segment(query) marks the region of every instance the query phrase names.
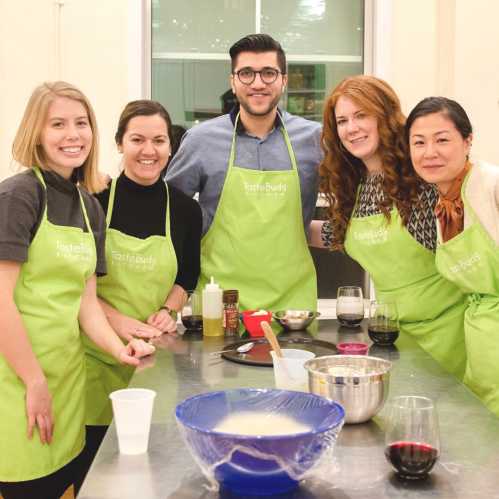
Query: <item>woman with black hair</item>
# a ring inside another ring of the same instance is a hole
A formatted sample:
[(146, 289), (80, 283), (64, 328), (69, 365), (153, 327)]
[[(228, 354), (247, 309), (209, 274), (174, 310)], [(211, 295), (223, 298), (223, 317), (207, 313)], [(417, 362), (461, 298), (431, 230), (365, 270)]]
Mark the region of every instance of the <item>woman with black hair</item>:
[(438, 246), (436, 252), (436, 262), (439, 272), (468, 295), (468, 304), (464, 319), (464, 326), (467, 360), (464, 381), (495, 414), (499, 414), (499, 296), (499, 167), (483, 163), (472, 163), (469, 159), (472, 140), (472, 126), (464, 109), (455, 101), (442, 97), (431, 97), (423, 100), (411, 111), (406, 124), (406, 136), (414, 169), (426, 181), (436, 185), (439, 193), (439, 199), (435, 210), (438, 229)]

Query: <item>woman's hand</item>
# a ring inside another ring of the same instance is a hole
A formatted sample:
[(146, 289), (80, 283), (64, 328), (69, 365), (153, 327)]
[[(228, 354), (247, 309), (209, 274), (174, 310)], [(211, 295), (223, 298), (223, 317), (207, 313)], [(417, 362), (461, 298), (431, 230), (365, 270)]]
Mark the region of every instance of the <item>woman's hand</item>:
[(35, 424), (38, 428), (39, 434), (42, 444), (50, 444), (52, 440), (54, 424), (52, 412), (52, 397), (49, 391), (46, 379), (42, 379), (29, 383), (26, 387), (26, 409), (28, 421), (28, 438), (32, 440)]
[(147, 323), (163, 333), (175, 333), (177, 329), (177, 325), (176, 321), (170, 314), (167, 310), (161, 309), (153, 314), (147, 319)]
[(139, 339), (133, 339), (118, 353), (118, 360), (123, 363), (134, 366), (138, 366), (140, 362), (139, 359), (148, 355), (151, 355), (155, 350), (154, 346)]
[(120, 313), (108, 317), (111, 326), (121, 338), (128, 342), (136, 338), (144, 338), (149, 339), (162, 335), (162, 330), (161, 330), (153, 325), (150, 325), (130, 317)]
[(178, 335), (164, 334), (161, 336), (150, 341), (158, 349), (168, 350), (175, 354), (185, 354), (188, 350), (188, 343), (180, 339)]

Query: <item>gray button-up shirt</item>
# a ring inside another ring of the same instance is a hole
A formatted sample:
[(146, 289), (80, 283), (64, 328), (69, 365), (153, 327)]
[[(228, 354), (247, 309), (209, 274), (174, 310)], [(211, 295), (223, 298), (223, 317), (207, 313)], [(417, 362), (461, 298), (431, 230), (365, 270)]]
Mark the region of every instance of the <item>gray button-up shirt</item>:
[[(185, 135), (178, 151), (167, 170), (166, 181), (191, 196), (198, 192), (203, 215), (203, 235), (207, 232), (214, 218), (227, 172), (233, 133), (235, 114), (231, 113), (207, 121), (190, 129)], [(290, 139), (296, 158), (300, 183), (304, 227), (307, 228), (313, 216), (317, 196), (318, 180), (318, 166), (323, 157), (320, 145), (321, 125), (283, 111), (282, 118)], [(287, 148), (280, 127), (278, 125), (263, 139), (250, 135), (239, 127), (236, 143), (235, 165), (239, 167), (258, 170), (286, 170), (292, 168)], [(281, 120), (276, 120), (277, 125)]]

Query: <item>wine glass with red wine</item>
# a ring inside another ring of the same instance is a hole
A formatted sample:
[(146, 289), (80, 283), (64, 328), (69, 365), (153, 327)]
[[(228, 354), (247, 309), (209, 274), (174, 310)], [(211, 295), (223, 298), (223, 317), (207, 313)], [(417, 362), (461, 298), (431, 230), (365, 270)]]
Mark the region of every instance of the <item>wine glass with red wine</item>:
[(181, 311), (181, 320), (187, 331), (201, 331), (203, 327), (202, 318), (202, 304), (201, 293), (196, 290), (188, 291), (188, 299)]
[(432, 469), (438, 458), (440, 453), (439, 429), (437, 415), (434, 405), (431, 399), (419, 396), (402, 396), (394, 399), (390, 406), (388, 425), (386, 433), (386, 441), (385, 456), (400, 477), (406, 479), (418, 479), (425, 478)]
[(395, 302), (381, 301), (371, 301), (370, 305), (368, 327), (368, 334), (373, 343), (382, 346), (390, 346), (395, 342), (399, 335), (399, 324), (397, 310)]
[(362, 289), (357, 286), (342, 286), (338, 288), (336, 304), (336, 315), (340, 324), (347, 327), (354, 328), (359, 326), (364, 316), (364, 303)]

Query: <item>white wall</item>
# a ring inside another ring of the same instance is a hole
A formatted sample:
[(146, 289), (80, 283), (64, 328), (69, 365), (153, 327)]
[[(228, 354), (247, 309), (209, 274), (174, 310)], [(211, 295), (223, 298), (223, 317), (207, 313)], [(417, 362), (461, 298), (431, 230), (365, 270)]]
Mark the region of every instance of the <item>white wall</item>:
[(474, 158), (484, 159), (499, 165), (499, 143), (497, 129), (499, 121), (499, 60), (497, 54), (499, 46), (499, 30), (497, 24), (499, 17), (499, 3), (495, 0), (421, 0), (415, 1), (397, 0), (378, 0), (378, 4), (391, 3), (391, 44), (385, 52), (387, 58), (383, 66), (386, 78), (400, 95), (404, 110), (407, 114), (420, 99), (432, 95), (444, 95), (460, 102), (468, 113), (475, 130), (472, 154)]
[[(10, 167), (10, 150), (13, 137), (31, 90), (43, 80), (65, 79), (79, 86), (91, 99), (97, 114), (101, 135), (101, 170), (116, 174), (119, 160), (112, 139), (120, 110), (127, 101), (145, 94), (140, 84), (140, 55), (141, 39), (139, 17), (141, 0), (0, 0), (0, 179), (13, 173)], [(375, 0), (376, 8), (388, 19), (381, 40), (382, 60), (378, 61), (381, 73), (394, 87), (399, 94), (406, 112), (422, 98), (433, 94), (443, 94), (459, 100), (469, 113), (475, 127), (474, 155), (499, 164), (499, 142), (496, 129), (499, 118), (499, 66), (496, 53), (499, 46), (499, 3), (495, 0)]]
[(455, 97), (469, 113), (475, 130), (473, 145), (473, 155), (490, 161), (499, 165), (499, 58), (498, 54), (499, 46), (499, 2), (492, 0), (456, 0), (455, 70), (454, 75), (454, 93)]
[(436, 37), (435, 0), (416, 0), (418, 1), (392, 0), (391, 45), (387, 50), (391, 58), (390, 70), (387, 80), (399, 94), (403, 108), (407, 113), (421, 98), (435, 93), (437, 64), (436, 55)]
[(136, 9), (131, 7), (132, 3), (141, 4), (140, 0), (128, 2), (121, 0), (0, 0), (0, 179), (14, 173), (11, 164), (11, 144), (28, 98), (34, 87), (43, 81), (61, 79), (77, 85), (88, 97), (93, 104), (99, 124), (101, 143), (101, 169), (113, 173), (117, 172), (119, 160), (113, 141), (115, 128), (120, 111), (130, 98), (139, 98), (136, 82), (129, 71), (129, 64), (137, 65), (136, 57), (128, 58), (128, 41), (130, 36), (137, 36), (129, 30), (129, 14), (136, 16)]

